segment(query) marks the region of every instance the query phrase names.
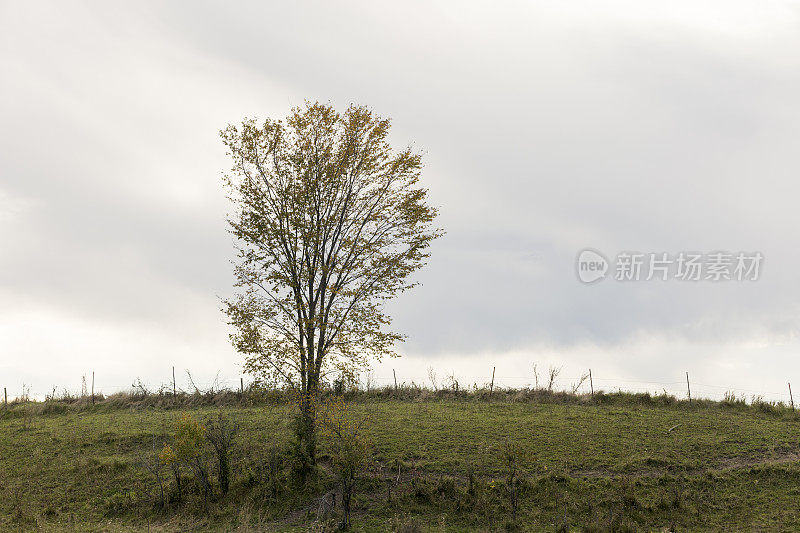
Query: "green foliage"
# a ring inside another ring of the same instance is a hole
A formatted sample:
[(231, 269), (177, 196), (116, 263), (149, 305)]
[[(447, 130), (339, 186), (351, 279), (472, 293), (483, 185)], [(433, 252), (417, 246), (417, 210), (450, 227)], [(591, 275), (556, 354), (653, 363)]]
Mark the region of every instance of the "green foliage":
[[(496, 531), (512, 525), (506, 467), (501, 448), (507, 438), (519, 446), (526, 457), (518, 493), (517, 526), (524, 531), (599, 531), (622, 530), (653, 531), (792, 531), (800, 528), (800, 471), (797, 420), (789, 411), (763, 412), (757, 408), (683, 403), (671, 405), (636, 403), (629, 397), (615, 396), (606, 404), (517, 401), (496, 391), (491, 402), (434, 395), (403, 402), (387, 396), (348, 395), (347, 407), (354, 420), (367, 419), (365, 435), (372, 444), (368, 462), (357, 477), (352, 503), (352, 529), (362, 531)], [(70, 410), (64, 414), (39, 414), (32, 429), (24, 430), (13, 406), (0, 422), (0, 485), (8, 497), (0, 498), (0, 530), (95, 531), (166, 531), (303, 531), (316, 520), (319, 499), (333, 490), (337, 493), (336, 513), (341, 517), (340, 489), (329, 437), (321, 430), (317, 483), (301, 492), (289, 484), (290, 419), (297, 409), (286, 405), (224, 408), (225, 416), (238, 422), (239, 433), (232, 446), (230, 491), (226, 497), (210, 500), (207, 508), (191, 505), (203, 497), (190, 469), (184, 465), (186, 503), (155, 508), (146, 496), (153, 486), (150, 473), (133, 466), (157, 444), (173, 444), (177, 413), (167, 409)], [(190, 411), (195, 422), (218, 417), (218, 407), (209, 406)], [(211, 457), (211, 444), (205, 439), (202, 452)]]
[(239, 260), (235, 271), (240, 295), (226, 303), (225, 309), (236, 332), (231, 339), (238, 350), (246, 355), (246, 369), (263, 382), (289, 383), (304, 393), (316, 393), (325, 371), (357, 372), (373, 359), (394, 354), (393, 345), (403, 337), (387, 329), (392, 319), (383, 310), (384, 301), (413, 286), (408, 277), (426, 262), (430, 242), (442, 233), (431, 225), (438, 211), (426, 203), (427, 190), (419, 187), (421, 157), (409, 148), (394, 151), (387, 140), (391, 123), (364, 107), (351, 106), (340, 114), (330, 106), (311, 102), (304, 107), (293, 109), (285, 121), (268, 119), (261, 124), (249, 119), (220, 133), (234, 164), (226, 181), (230, 198), (237, 209), (229, 224), (239, 246)]
[(314, 474), (317, 443), (317, 437), (315, 429), (315, 419), (301, 412), (293, 416), (293, 422), (291, 428), (294, 439), (291, 445), (290, 450), (292, 461), (292, 470), (293, 478), (299, 487), (304, 486)]
[(176, 423), (170, 443), (166, 443), (159, 456), (161, 463), (171, 467), (175, 478), (179, 499), (181, 495), (180, 466), (185, 465), (194, 475), (196, 480), (202, 488), (204, 503), (206, 507), (212, 494), (211, 483), (209, 477), (208, 459), (204, 450), (207, 428), (190, 414), (185, 414)]
[(260, 382), (287, 385), (296, 390), (301, 419), (296, 426), (298, 474), (304, 482), (314, 469), (316, 447), (314, 403), (326, 373), (333, 370), (352, 376), (368, 366), (371, 360), (394, 355), (393, 347), (403, 336), (387, 330), (392, 320), (384, 311), (384, 302), (413, 286), (408, 277), (425, 264), (429, 243), (442, 233), (431, 225), (438, 211), (426, 203), (427, 190), (419, 187), (421, 157), (409, 148), (395, 152), (388, 142), (390, 122), (375, 115), (366, 107), (349, 106), (341, 115), (330, 106), (310, 102), (303, 108), (294, 108), (286, 120), (245, 121), (239, 126), (230, 126), (220, 133), (234, 164), (226, 181), (229, 197), (237, 209), (229, 223), (238, 244), (238, 262), (235, 269), (238, 296), (226, 302), (225, 310), (235, 331), (231, 342), (246, 358), (245, 369)]
[(184, 414), (176, 424), (174, 433), (170, 444), (165, 444), (160, 457), (164, 464), (170, 464), (174, 462), (191, 462), (201, 455), (202, 449), (206, 432), (206, 428), (200, 423), (190, 414)]

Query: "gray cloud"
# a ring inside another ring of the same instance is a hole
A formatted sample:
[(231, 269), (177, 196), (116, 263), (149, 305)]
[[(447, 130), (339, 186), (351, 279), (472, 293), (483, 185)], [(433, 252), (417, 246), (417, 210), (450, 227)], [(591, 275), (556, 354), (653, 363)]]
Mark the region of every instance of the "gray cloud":
[[(448, 235), (434, 246), (431, 264), (417, 277), (424, 285), (391, 304), (398, 328), (410, 336), (406, 349), (420, 357), (519, 351), (546, 345), (566, 353), (588, 344), (600, 351), (649, 338), (675, 340), (691, 360), (729, 343), (782, 342), (797, 335), (798, 197), (799, 43), (797, 8), (786, 2), (761, 11), (755, 2), (726, 2), (710, 13), (689, 2), (655, 8), (654, 3), (580, 4), (435, 4), (240, 5), (230, 10), (215, 2), (142, 3), (124, 8), (107, 4), (3, 4), (0, 26), (0, 105), (2, 156), (0, 160), (0, 312), (10, 324), (47, 316), (47, 323), (79, 321), (84, 336), (93, 326), (139, 330), (156, 360), (189, 346), (180, 364), (231, 369), (238, 358), (227, 345), (216, 296), (230, 292), (232, 247), (223, 222), (227, 208), (219, 176), (228, 166), (216, 131), (246, 116), (282, 115), (305, 99), (365, 103), (394, 119), (394, 140), (400, 145), (412, 142), (426, 152), (426, 177)], [(585, 287), (575, 280), (574, 256), (587, 245), (613, 255), (620, 251), (760, 250), (766, 257), (762, 280), (752, 284), (606, 283)], [(13, 355), (35, 351), (38, 339), (0, 341), (8, 374), (25, 374)], [(662, 357), (635, 364), (638, 374), (668, 371), (687, 361)], [(50, 345), (40, 363), (68, 356)], [(92, 343), (76, 366), (91, 364)], [(124, 376), (128, 362), (109, 365)]]

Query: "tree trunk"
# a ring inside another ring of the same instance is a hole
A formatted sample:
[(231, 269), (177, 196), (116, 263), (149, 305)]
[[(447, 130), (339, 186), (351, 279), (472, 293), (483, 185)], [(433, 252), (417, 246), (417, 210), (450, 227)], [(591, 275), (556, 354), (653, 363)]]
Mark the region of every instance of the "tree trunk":
[(227, 450), (219, 451), (218, 463), (219, 461), (219, 481), (222, 496), (226, 495), (229, 489), (229, 481), (230, 467), (227, 455)]
[(316, 405), (318, 393), (318, 382), (313, 375), (309, 377), (308, 386), (304, 400), (304, 405), (302, 414), (303, 418), (303, 426), (306, 439), (306, 450), (309, 456), (311, 464), (315, 464), (316, 440), (316, 429), (315, 425), (316, 415)]
[(354, 480), (352, 479), (344, 479), (342, 482), (342, 502), (343, 512), (342, 521), (340, 525), (340, 530), (348, 530), (350, 526), (351, 499), (353, 490)]
[(172, 463), (172, 469), (173, 473), (176, 484), (177, 496), (177, 501), (182, 501), (182, 492), (181, 479), (179, 467), (177, 463)]
[(295, 425), (296, 447), (297, 473), (303, 483), (311, 473), (316, 462), (316, 429), (315, 424), (317, 387), (309, 372), (305, 389), (301, 393), (299, 404), (300, 413)]

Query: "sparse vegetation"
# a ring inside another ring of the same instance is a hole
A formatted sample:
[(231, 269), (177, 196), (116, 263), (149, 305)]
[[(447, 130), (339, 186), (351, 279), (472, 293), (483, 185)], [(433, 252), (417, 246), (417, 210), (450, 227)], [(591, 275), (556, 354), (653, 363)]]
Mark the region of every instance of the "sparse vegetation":
[[(296, 410), (281, 391), (249, 389), (243, 393), (222, 391), (162, 396), (156, 393), (109, 396), (92, 403), (71, 397), (12, 403), (0, 418), (0, 483), (10, 497), (0, 500), (0, 529), (65, 529), (119, 531), (146, 529), (169, 531), (188, 528), (204, 531), (302, 530), (313, 525), (323, 531), (343, 524), (343, 494), (350, 493), (350, 527), (358, 531), (492, 530), (517, 527), (523, 530), (708, 530), (733, 529), (791, 530), (800, 526), (797, 482), (800, 477), (799, 415), (784, 405), (735, 400), (686, 402), (664, 395), (595, 392), (594, 397), (542, 390), (496, 389), (489, 402), (488, 390), (433, 390), (410, 385), (362, 390), (347, 387), (342, 396), (350, 420), (368, 420), (362, 436), (371, 444), (349, 476), (347, 469), (348, 449), (324, 432), (319, 441), (319, 462), (305, 486), (292, 481), (291, 422)], [(218, 455), (208, 436), (218, 425), (239, 430), (228, 442), (228, 492), (222, 490)], [(167, 443), (182, 461), (157, 461), (158, 479), (141, 461), (161, 456)], [(189, 465), (202, 454), (204, 474)]]
[(206, 431), (205, 436), (212, 446), (215, 454), (217, 466), (217, 474), (222, 497), (227, 494), (230, 486), (231, 472), (231, 460), (230, 455), (238, 429), (237, 425), (233, 423), (220, 412), (216, 417), (209, 420), (206, 426)]
[(354, 409), (343, 400), (342, 396), (333, 396), (322, 404), (318, 410), (320, 423), (325, 437), (329, 439), (329, 446), (332, 467), (339, 486), (342, 505), (342, 517), (339, 528), (345, 530), (350, 528), (351, 505), (356, 479), (362, 472), (368, 462), (370, 450), (370, 442), (366, 435), (367, 431), (367, 418), (354, 413)]

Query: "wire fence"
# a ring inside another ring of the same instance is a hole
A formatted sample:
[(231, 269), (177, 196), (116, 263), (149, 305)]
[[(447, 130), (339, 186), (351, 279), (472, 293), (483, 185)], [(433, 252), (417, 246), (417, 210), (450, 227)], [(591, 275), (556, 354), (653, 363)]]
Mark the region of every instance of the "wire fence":
[[(727, 395), (751, 401), (758, 399), (763, 401), (789, 404), (794, 402), (787, 383), (784, 391), (757, 389), (689, 381), (685, 378), (672, 381), (659, 381), (598, 377), (594, 375), (589, 379), (587, 374), (571, 376), (558, 375), (553, 384), (553, 390), (581, 393), (589, 393), (592, 389), (596, 392), (601, 390), (605, 392), (644, 392), (656, 395), (665, 394), (681, 398), (688, 398), (690, 394), (692, 399), (722, 399)], [(494, 375), (494, 390), (508, 388), (517, 389), (548, 388), (549, 375), (539, 375), (538, 386), (534, 376)], [(492, 374), (476, 375), (452, 376), (458, 381), (461, 388), (486, 388), (492, 386)], [(380, 386), (394, 386), (394, 378), (390, 376), (373, 376), (371, 379)], [(438, 388), (449, 388), (450, 375), (443, 379), (439, 378), (436, 384)], [(429, 378), (425, 380), (416, 380), (415, 384), (429, 387), (433, 386)], [(411, 383), (398, 377), (397, 381), (400, 386)]]
[[(767, 390), (691, 381), (689, 373), (672, 381), (657, 381), (598, 376), (596, 372), (573, 376), (557, 374), (551, 382), (549, 372), (543, 371), (538, 375), (506, 375), (497, 373), (496, 368), (484, 375), (466, 375), (429, 373), (428, 377), (415, 376), (411, 379), (406, 379), (394, 370), (391, 374), (371, 372), (361, 374), (354, 385), (361, 389), (392, 387), (415, 386), (433, 389), (453, 388), (456, 381), (459, 390), (488, 389), (530, 389), (539, 388), (583, 394), (591, 391), (649, 393), (655, 395), (665, 394), (681, 398), (720, 400), (729, 395), (749, 402), (762, 401), (793, 405), (791, 386), (788, 382), (785, 390)], [(185, 376), (156, 381), (144, 382), (137, 378), (130, 384), (101, 385), (98, 376), (84, 375), (80, 388), (52, 387), (45, 389), (25, 384), (3, 388), (4, 397), (0, 399), (8, 402), (24, 398), (39, 401), (68, 394), (75, 396), (94, 394), (107, 396), (117, 393), (145, 391), (152, 393), (166, 393), (179, 392), (239, 390), (250, 386), (254, 380), (247, 376), (222, 376), (218, 374), (213, 380), (195, 380), (187, 371)]]

